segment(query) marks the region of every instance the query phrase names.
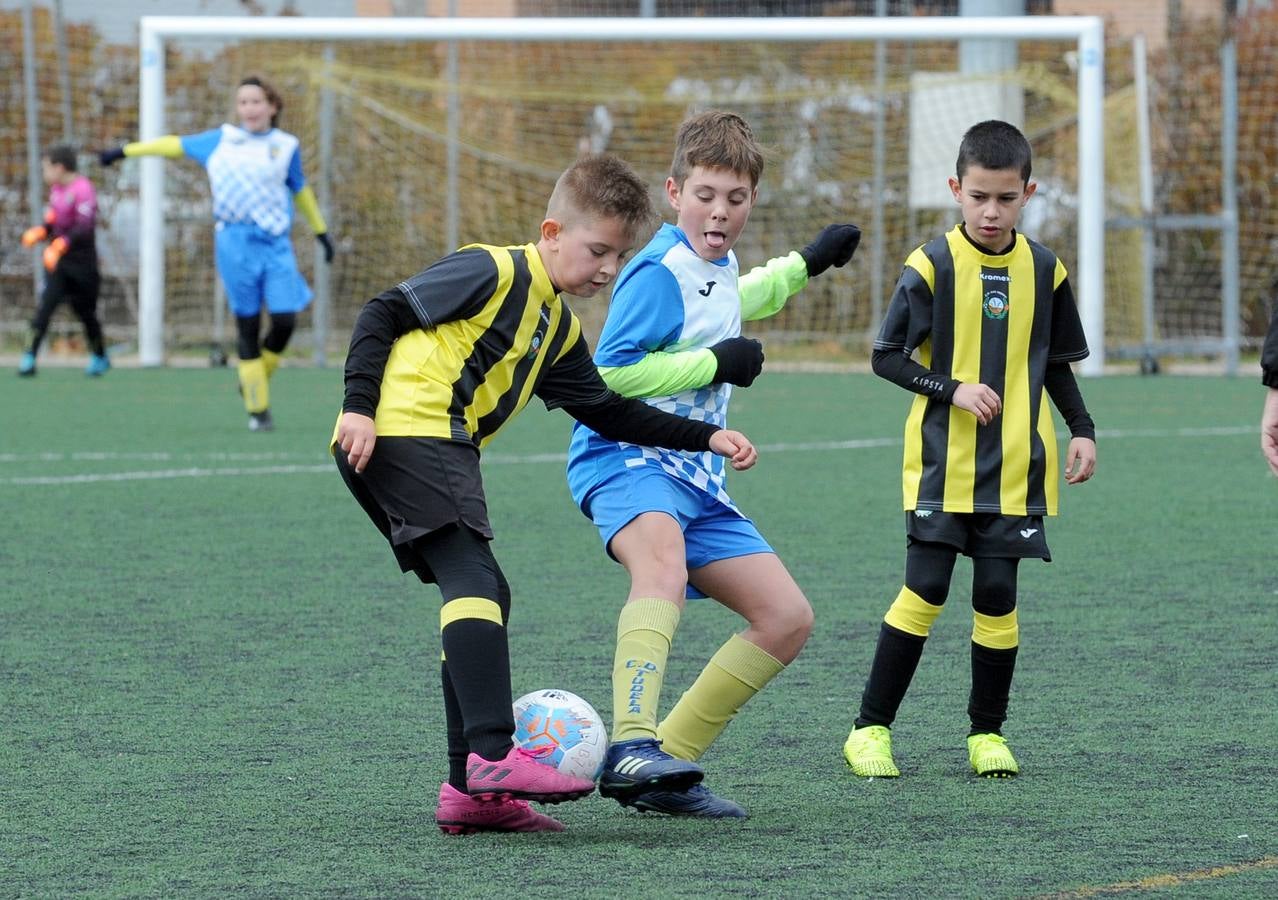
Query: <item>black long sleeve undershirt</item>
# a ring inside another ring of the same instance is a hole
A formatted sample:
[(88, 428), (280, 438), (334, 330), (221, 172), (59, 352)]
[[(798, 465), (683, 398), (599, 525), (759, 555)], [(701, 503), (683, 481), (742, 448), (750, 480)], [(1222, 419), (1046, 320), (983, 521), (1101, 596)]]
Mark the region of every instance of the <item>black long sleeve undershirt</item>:
[(1261, 360), (1262, 370), (1262, 383), (1269, 388), (1278, 388), (1278, 308), (1275, 307), (1262, 350)]
[(945, 403), (951, 403), (954, 393), (961, 382), (927, 368), (900, 349), (886, 349), (873, 351), (871, 363), (875, 374), (908, 390)]
[[(872, 370), (878, 375), (906, 389), (945, 403), (952, 403), (954, 393), (961, 382), (927, 368), (899, 349), (874, 351), (872, 358)], [(1069, 429), (1072, 437), (1084, 437), (1095, 440), (1095, 425), (1087, 410), (1075, 377), (1069, 363), (1049, 363), (1044, 378), (1044, 387)]]
[(1061, 362), (1048, 364), (1044, 380), (1044, 386), (1051, 400), (1063, 418), (1072, 437), (1083, 437), (1094, 441), (1096, 437), (1095, 425), (1087, 410), (1076, 379), (1069, 363)]
[(562, 407), (569, 415), (607, 439), (649, 446), (663, 447), (676, 450), (703, 451), (710, 449), (709, 439), (720, 428), (706, 422), (687, 419), (661, 411), (636, 398), (627, 398), (609, 390), (599, 403), (587, 406), (575, 405)]

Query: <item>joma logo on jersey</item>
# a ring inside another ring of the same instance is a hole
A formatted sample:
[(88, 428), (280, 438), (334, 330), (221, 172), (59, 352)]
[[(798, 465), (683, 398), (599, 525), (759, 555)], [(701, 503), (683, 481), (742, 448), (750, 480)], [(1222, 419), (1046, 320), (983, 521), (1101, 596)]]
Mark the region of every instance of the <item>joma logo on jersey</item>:
[(1003, 292), (990, 290), (986, 292), (983, 299), (983, 311), (985, 316), (990, 319), (999, 320), (1006, 318), (1009, 307), (1008, 297)]
[(708, 297), (716, 283), (716, 282), (712, 280), (707, 282), (706, 286), (703, 290), (699, 290), (698, 293), (704, 297)]

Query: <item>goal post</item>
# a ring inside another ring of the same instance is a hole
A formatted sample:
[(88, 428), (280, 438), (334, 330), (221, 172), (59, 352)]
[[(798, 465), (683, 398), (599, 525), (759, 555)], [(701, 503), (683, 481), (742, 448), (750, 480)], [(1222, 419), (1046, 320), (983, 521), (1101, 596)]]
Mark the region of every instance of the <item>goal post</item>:
[[(1102, 19), (1085, 16), (970, 17), (666, 18), (299, 18), (142, 16), (140, 23), (140, 139), (149, 140), (166, 134), (165, 42), (187, 39), (350, 42), (355, 41), (501, 42), (562, 44), (635, 42), (725, 44), (752, 42), (789, 44), (958, 41), (985, 40), (1074, 42), (1075, 47), (1077, 176), (1071, 202), (1076, 223), (1076, 261), (1072, 274), (1091, 354), (1080, 366), (1084, 374), (1100, 374), (1104, 365), (1105, 212), (1104, 207), (1104, 43)], [(140, 160), (139, 211), (138, 345), (141, 365), (158, 366), (165, 364), (165, 163), (161, 158), (144, 157)], [(896, 195), (871, 198), (877, 204), (907, 202)], [(672, 135), (661, 134), (660, 141), (667, 146)], [(456, 171), (448, 171), (448, 183), (454, 182)]]

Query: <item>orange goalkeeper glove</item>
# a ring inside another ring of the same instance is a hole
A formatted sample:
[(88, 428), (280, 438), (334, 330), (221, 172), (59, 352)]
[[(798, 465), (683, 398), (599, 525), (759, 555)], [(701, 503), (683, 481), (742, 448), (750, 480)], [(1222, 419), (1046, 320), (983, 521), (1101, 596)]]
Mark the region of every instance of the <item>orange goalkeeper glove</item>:
[(52, 273), (69, 247), (69, 243), (65, 236), (60, 236), (51, 241), (48, 247), (46, 247), (43, 253), (43, 264), (46, 270)]
[(21, 243), (24, 248), (29, 248), (40, 242), (44, 241), (48, 236), (48, 228), (44, 225), (30, 227), (21, 235)]

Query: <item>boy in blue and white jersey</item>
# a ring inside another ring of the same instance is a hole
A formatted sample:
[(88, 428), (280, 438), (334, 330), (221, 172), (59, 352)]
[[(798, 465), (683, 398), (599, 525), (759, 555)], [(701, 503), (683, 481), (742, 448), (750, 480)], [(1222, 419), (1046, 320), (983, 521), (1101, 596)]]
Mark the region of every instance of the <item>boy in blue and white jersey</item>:
[[(152, 141), (136, 142), (101, 152), (99, 161), (108, 166), (120, 158), (148, 155), (191, 158), (207, 169), (212, 195), (215, 224), (215, 258), (237, 326), (240, 388), (252, 431), (265, 431), (274, 427), (269, 408), (269, 380), (294, 329), (297, 314), (308, 306), (313, 294), (299, 270), (290, 239), (294, 202), (322, 245), (326, 263), (332, 261), (333, 246), (313, 192), (305, 183), (298, 137), (276, 128), (283, 101), (272, 87), (254, 76), (242, 80), (235, 96), (240, 125), (224, 124), (212, 130), (185, 136), (169, 135)], [(271, 326), (264, 339), (259, 339), (263, 302), (271, 315)]]
[[(613, 740), (600, 781), (600, 793), (640, 810), (709, 818), (745, 817), (743, 808), (704, 789), (697, 761), (742, 705), (798, 655), (810, 632), (813, 614), (806, 598), (752, 522), (739, 511), (725, 489), (723, 464), (711, 454), (667, 450), (608, 440), (580, 424), (575, 427), (569, 453), (568, 478), (573, 497), (598, 528), (608, 553), (626, 567), (631, 579), (630, 595), (620, 615), (613, 673)], [(740, 278), (734, 247), (755, 201), (764, 159), (747, 123), (732, 112), (710, 111), (689, 118), (680, 127), (666, 194), (677, 215), (677, 225), (664, 225), (620, 275), (594, 358), (607, 384), (622, 395), (640, 397), (657, 409), (724, 427), (733, 386), (749, 386), (762, 369), (761, 343), (741, 336), (741, 322), (773, 316), (813, 275), (849, 262), (861, 234), (854, 225), (830, 225), (804, 250), (778, 258)], [(748, 628), (728, 640), (665, 719), (658, 724), (659, 696), (671, 643), (687, 595), (711, 597), (746, 618)]]

